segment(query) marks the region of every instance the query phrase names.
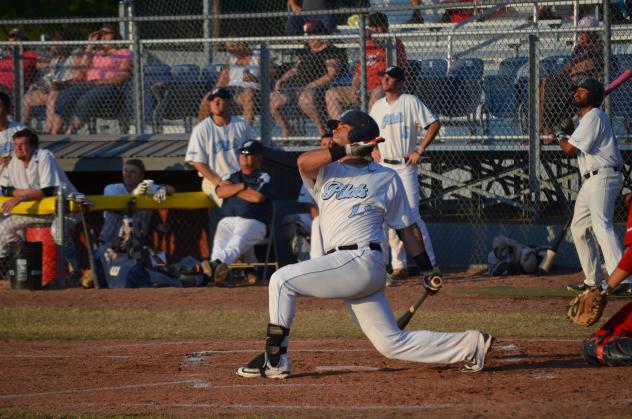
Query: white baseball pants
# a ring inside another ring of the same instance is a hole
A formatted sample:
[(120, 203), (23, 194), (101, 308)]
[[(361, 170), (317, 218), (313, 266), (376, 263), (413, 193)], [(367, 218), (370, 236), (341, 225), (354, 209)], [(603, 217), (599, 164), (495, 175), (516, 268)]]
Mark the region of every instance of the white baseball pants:
[(227, 264), (231, 264), (243, 254), (251, 251), (257, 243), (264, 239), (266, 234), (266, 228), (265, 224), (257, 220), (238, 217), (224, 217), (219, 221), (214, 238), (211, 259), (213, 261), (218, 259)]
[(296, 306), (296, 297), (300, 295), (324, 298), (337, 298), (344, 299), (358, 325), (377, 350), (388, 358), (427, 363), (457, 363), (474, 357), (479, 340), (479, 331), (469, 331), (458, 333), (446, 333), (427, 331), (402, 331), (398, 326), (384, 293), (386, 275), (381, 252), (365, 248), (355, 250), (338, 251), (328, 255), (284, 267), (274, 273), (269, 284), (269, 305), (270, 323), (291, 328)]
[(614, 230), (614, 215), (615, 201), (623, 186), (623, 178), (621, 173), (615, 171), (610, 168), (599, 169), (599, 173), (584, 181), (577, 196), (571, 228), (572, 235), (585, 278), (585, 283), (591, 285), (600, 284), (604, 279), (599, 254), (600, 247), (604, 257), (607, 273), (611, 274), (615, 269), (623, 253), (622, 245)]
[[(381, 162), (381, 164), (396, 171), (401, 178), (409, 204), (413, 212), (416, 217), (415, 221), (419, 228), (422, 234), (425, 249), (433, 266), (437, 266), (436, 258), (428, 230), (426, 225), (419, 213), (419, 203), (420, 199), (417, 172), (417, 166), (410, 166), (402, 164), (393, 165)], [(399, 238), (394, 229), (388, 229), (387, 236), (389, 246), (391, 250), (391, 265), (393, 269), (407, 269), (407, 262), (406, 251), (403, 243)]]

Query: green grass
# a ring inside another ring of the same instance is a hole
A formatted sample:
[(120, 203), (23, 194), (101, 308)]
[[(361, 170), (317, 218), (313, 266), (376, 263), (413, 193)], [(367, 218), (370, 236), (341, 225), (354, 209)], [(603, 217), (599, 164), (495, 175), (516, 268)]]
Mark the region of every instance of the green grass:
[[(267, 320), (267, 310), (167, 310), (161, 311), (105, 309), (70, 309), (21, 307), (0, 310), (0, 335), (4, 339), (27, 340), (86, 340), (109, 339), (132, 340), (243, 339), (258, 339), (264, 337)], [(468, 329), (481, 329), (503, 337), (553, 337), (576, 338), (588, 336), (595, 328), (580, 328), (569, 324), (562, 312), (558, 314), (514, 313), (477, 312), (473, 313), (446, 311), (420, 312), (413, 319), (408, 329), (429, 329), (439, 331), (460, 331)], [(334, 310), (298, 310), (292, 329), (292, 336), (300, 338), (331, 338), (362, 337), (361, 331), (354, 323), (346, 309)]]

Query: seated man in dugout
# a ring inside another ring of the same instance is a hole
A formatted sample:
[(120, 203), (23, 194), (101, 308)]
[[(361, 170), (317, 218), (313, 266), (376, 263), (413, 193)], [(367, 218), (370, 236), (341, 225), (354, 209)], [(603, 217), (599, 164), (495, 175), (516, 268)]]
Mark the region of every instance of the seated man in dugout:
[[(122, 178), (123, 182), (107, 185), (104, 189), (104, 195), (108, 196), (117, 195), (150, 195), (156, 203), (161, 203), (165, 201), (168, 195), (176, 192), (175, 188), (170, 185), (160, 185), (155, 183), (151, 180), (144, 179), (145, 173), (145, 166), (141, 159), (130, 159), (125, 162), (122, 171)], [(104, 223), (99, 235), (99, 240), (104, 251), (103, 247), (108, 248), (117, 247), (121, 234), (121, 230), (123, 227), (125, 214), (123, 212), (103, 211)], [(140, 233), (141, 237), (146, 236), (148, 232), (152, 211), (135, 211), (132, 217), (133, 226), (140, 229)]]
[[(375, 102), (384, 96), (384, 92), (381, 86), (381, 77), (388, 66), (396, 65), (404, 69), (407, 75), (407, 58), (404, 44), (396, 37), (395, 42), (396, 63), (387, 63), (387, 52), (386, 48), (387, 40), (383, 38), (372, 38), (371, 35), (388, 33), (389, 24), (387, 16), (382, 13), (374, 13), (369, 15), (367, 24), (366, 57), (367, 86), (369, 98), (368, 109), (372, 107)], [(358, 63), (355, 68), (351, 86), (344, 86), (334, 87), (326, 91), (325, 98), (328, 113), (331, 119), (337, 119), (345, 110), (359, 106), (360, 102), (360, 86), (361, 82), (360, 63)]]
[[(7, 247), (9, 243), (22, 240), (19, 233), (33, 223), (51, 223), (51, 234), (58, 245), (57, 234), (59, 219), (54, 215), (26, 215), (10, 214), (12, 209), (21, 202), (32, 201), (40, 201), (47, 197), (56, 196), (59, 187), (63, 185), (66, 193), (76, 193), (77, 191), (57, 162), (52, 152), (39, 148), (39, 139), (36, 133), (28, 129), (23, 129), (13, 134), (14, 150), (13, 155), (6, 169), (2, 174), (0, 181), (3, 196), (12, 197), (2, 203), (2, 211), (5, 215), (0, 220), (0, 258), (8, 258)], [(73, 227), (78, 221), (77, 215), (68, 213), (65, 222), (67, 228)], [(79, 273), (80, 269), (74, 257), (69, 257), (74, 272)], [(74, 246), (67, 242), (69, 255), (73, 255)]]
[[(223, 199), (222, 212), (224, 216), (219, 222), (214, 238), (211, 258), (201, 264), (208, 279), (212, 279), (217, 286), (225, 285), (229, 272), (229, 265), (235, 262), (242, 254), (248, 263), (254, 261), (254, 246), (266, 237), (266, 231), (272, 217), (272, 204), (270, 200), (272, 186), (269, 174), (261, 170), (263, 146), (258, 140), (248, 140), (241, 146), (239, 156), (240, 170), (225, 177), (218, 185), (216, 189), (217, 195)], [(249, 271), (246, 274), (249, 284), (256, 283), (256, 273)]]

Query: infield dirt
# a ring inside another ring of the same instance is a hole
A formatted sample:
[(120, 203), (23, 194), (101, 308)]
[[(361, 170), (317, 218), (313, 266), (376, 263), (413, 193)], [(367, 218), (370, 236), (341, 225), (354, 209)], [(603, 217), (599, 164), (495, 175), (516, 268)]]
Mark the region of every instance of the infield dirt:
[[(210, 340), (164, 341), (133, 341), (111, 340), (87, 341), (25, 341), (3, 340), (0, 345), (0, 414), (99, 415), (233, 416), (237, 415), (333, 417), (406, 417), (429, 416), (452, 417), (632, 417), (632, 368), (594, 368), (585, 363), (579, 353), (580, 339), (529, 339), (499, 336), (483, 373), (461, 374), (456, 366), (424, 365), (385, 359), (364, 339), (291, 339), (294, 375), (285, 380), (243, 379), (235, 375), (235, 369), (254, 357), (263, 347), (263, 340), (227, 341), (219, 337)], [(70, 289), (52, 292), (19, 292), (8, 290), (4, 281), (0, 290), (0, 306), (5, 307), (74, 307), (145, 308), (160, 310), (183, 308), (248, 308), (266, 310), (268, 290), (264, 286), (237, 288), (117, 290), (92, 290)], [(462, 294), (462, 290), (500, 284), (524, 287), (556, 288), (581, 279), (577, 273), (543, 278), (517, 277), (493, 279), (471, 273), (447, 274), (447, 286), (440, 297), (428, 299), (422, 310), (488, 311), (499, 315), (510, 312), (556, 313), (563, 309), (566, 298), (473, 297)], [(414, 298), (418, 281), (412, 280), (386, 291), (395, 311), (402, 311)], [(342, 309), (342, 302), (301, 298), (297, 309)], [(613, 300), (604, 315), (608, 317), (629, 300)]]

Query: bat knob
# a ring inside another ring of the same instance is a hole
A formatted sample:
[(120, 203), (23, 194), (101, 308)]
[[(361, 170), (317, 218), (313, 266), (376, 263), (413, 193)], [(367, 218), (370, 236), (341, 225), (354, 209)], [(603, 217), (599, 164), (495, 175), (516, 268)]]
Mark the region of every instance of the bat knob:
[(430, 291), (436, 292), (442, 287), (443, 281), (443, 277), (441, 272), (434, 272), (424, 278), (424, 287)]

